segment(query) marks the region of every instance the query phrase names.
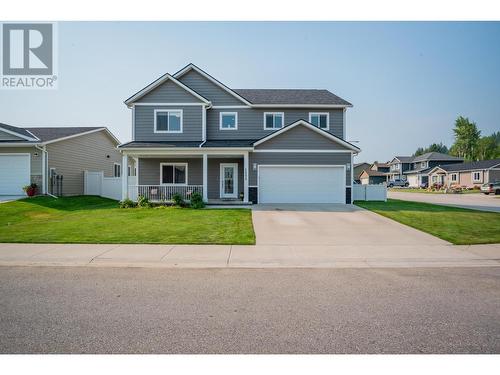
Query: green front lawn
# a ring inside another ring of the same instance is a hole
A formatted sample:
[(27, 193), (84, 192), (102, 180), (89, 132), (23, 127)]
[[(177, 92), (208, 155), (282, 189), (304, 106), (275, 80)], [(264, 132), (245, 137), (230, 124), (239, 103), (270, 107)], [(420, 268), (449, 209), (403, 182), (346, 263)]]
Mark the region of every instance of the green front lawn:
[(45, 243), (145, 243), (184, 244), (255, 244), (255, 237), (250, 209), (196, 209), (170, 207), (150, 208), (120, 209), (117, 202), (109, 199), (89, 196), (62, 198), (39, 197), (0, 204), (0, 242)]
[(479, 211), (425, 203), (388, 199), (387, 202), (363, 201), (356, 201), (355, 204), (401, 223), (428, 233), (455, 244), (473, 244), (500, 243), (500, 213)]

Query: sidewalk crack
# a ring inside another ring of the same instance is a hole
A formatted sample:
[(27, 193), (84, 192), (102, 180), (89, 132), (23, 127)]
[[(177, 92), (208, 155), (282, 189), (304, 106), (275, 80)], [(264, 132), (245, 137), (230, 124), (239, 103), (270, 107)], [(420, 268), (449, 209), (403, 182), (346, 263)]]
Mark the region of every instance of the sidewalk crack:
[(87, 265), (91, 264), (95, 259), (103, 255), (108, 252), (117, 248), (121, 246), (121, 244), (118, 244), (118, 245), (106, 250), (99, 254), (91, 258), (91, 259), (88, 263)]
[(169, 250), (160, 258), (160, 262), (168, 255), (170, 254), (175, 247), (175, 245), (173, 246), (171, 246)]
[(226, 267), (229, 267), (229, 264), (232, 253), (232, 249), (233, 245), (230, 245), (230, 247), (228, 257), (226, 263)]

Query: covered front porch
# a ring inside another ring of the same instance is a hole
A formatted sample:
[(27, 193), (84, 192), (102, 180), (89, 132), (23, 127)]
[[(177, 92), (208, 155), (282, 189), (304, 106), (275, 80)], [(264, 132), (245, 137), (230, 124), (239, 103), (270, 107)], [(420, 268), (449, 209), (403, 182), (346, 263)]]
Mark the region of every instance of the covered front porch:
[(170, 150), (134, 152), (125, 152), (124, 150), (122, 164), (127, 165), (129, 158), (133, 158), (136, 166), (136, 176), (127, 177), (122, 175), (122, 185), (123, 199), (128, 198), (136, 201), (140, 195), (153, 202), (170, 202), (175, 194), (180, 194), (184, 200), (189, 201), (193, 193), (199, 193), (207, 204), (249, 204), (248, 173), (248, 151), (226, 150), (210, 150), (197, 149), (188, 151)]

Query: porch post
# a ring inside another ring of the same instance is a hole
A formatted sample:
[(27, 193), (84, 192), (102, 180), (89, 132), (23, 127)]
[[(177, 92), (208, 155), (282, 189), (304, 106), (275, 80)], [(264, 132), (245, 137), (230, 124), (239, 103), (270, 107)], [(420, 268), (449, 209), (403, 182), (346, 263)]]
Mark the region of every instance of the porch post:
[(123, 152), (122, 157), (121, 175), (122, 189), (122, 200), (127, 199), (128, 197), (128, 155), (124, 153)]
[(203, 200), (204, 202), (208, 202), (208, 156), (205, 152), (205, 154), (203, 154), (203, 168), (202, 166), (203, 172)]
[(249, 200), (249, 178), (248, 174), (249, 174), (248, 168), (249, 162), (249, 156), (248, 152), (245, 152), (243, 156), (244, 156), (244, 168), (243, 172), (244, 176), (244, 195), (243, 202), (248, 204)]

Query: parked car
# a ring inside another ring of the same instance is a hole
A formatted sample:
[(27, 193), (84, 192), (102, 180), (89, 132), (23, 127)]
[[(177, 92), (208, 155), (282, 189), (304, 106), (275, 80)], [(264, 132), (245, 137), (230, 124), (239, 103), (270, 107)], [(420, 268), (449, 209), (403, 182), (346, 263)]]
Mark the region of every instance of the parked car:
[(408, 181), (400, 179), (396, 179), (394, 180), (390, 180), (388, 183), (388, 187), (391, 188), (395, 186), (404, 187), (408, 187), (409, 185)]
[(481, 192), (482, 192), (487, 195), (491, 193), (493, 193), (496, 195), (500, 195), (500, 181), (496, 181), (491, 183), (486, 183), (481, 186)]

